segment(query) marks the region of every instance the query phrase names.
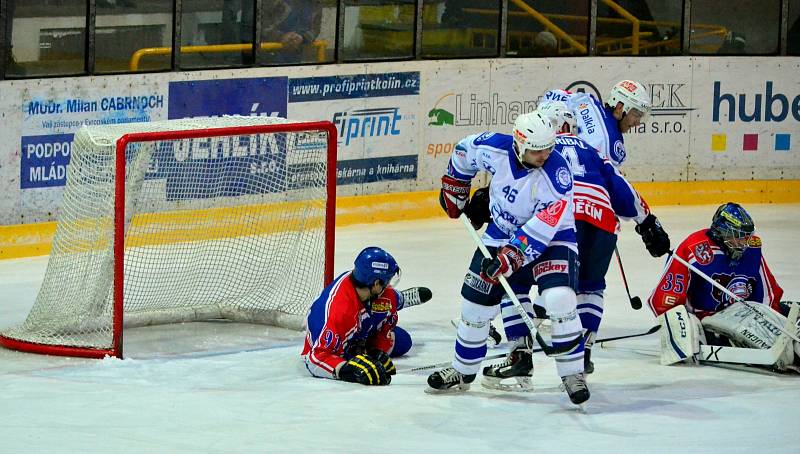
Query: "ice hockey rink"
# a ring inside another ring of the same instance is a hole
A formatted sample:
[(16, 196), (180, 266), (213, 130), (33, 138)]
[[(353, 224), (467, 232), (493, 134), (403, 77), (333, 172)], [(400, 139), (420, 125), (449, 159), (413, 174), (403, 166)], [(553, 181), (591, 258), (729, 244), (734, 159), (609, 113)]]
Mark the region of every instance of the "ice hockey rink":
[[(659, 366), (657, 354), (659, 334), (609, 343), (593, 352), (596, 370), (588, 379), (592, 396), (583, 412), (575, 409), (560, 388), (553, 360), (536, 353), (533, 393), (514, 393), (485, 390), (477, 383), (464, 395), (430, 395), (424, 392), (428, 372), (397, 374), (388, 387), (369, 387), (309, 377), (299, 358), (303, 334), (270, 327), (222, 322), (208, 322), (128, 330), (125, 342), (126, 359), (93, 360), (42, 356), (0, 349), (0, 452), (190, 452), (306, 452), (377, 453), (400, 452), (510, 453), (515, 452), (798, 452), (797, 422), (800, 418), (800, 376), (709, 366)], [(395, 360), (399, 370), (450, 360), (456, 333), (449, 320), (459, 316), (461, 282), (474, 246), (459, 221), (441, 219), (343, 227), (336, 231), (336, 273), (349, 269), (357, 252), (367, 245), (379, 245), (395, 255), (403, 271), (400, 287), (429, 286), (434, 300), (399, 313), (400, 325), (411, 332), (415, 344), (408, 356)], [(799, 237), (800, 205), (746, 205), (764, 242), (764, 254), (788, 300), (800, 299)], [(47, 257), (0, 261), (0, 328), (22, 322), (35, 298), (47, 264)], [(656, 323), (648, 308), (632, 311), (615, 261), (611, 266), (601, 338), (643, 332)], [(619, 248), (632, 294), (646, 300), (665, 260), (651, 258), (629, 224), (623, 226)], [(708, 226), (715, 206), (654, 207), (674, 245), (691, 232)], [(505, 352), (503, 343), (488, 354)]]

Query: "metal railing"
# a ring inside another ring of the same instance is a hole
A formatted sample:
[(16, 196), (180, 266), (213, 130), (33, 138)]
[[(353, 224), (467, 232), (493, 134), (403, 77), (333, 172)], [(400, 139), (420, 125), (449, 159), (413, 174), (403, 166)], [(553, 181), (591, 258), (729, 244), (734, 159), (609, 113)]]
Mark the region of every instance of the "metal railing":
[[(235, 44), (199, 45), (181, 46), (180, 50), (181, 54), (202, 53), (235, 53), (245, 51), (252, 51), (253, 45), (249, 43)], [(130, 71), (134, 72), (138, 71), (141, 59), (147, 56), (169, 56), (172, 52), (172, 47), (154, 47), (152, 48), (143, 48), (136, 51), (132, 54), (129, 64)], [(327, 41), (323, 40), (315, 40), (309, 45), (315, 47), (317, 62), (326, 62), (326, 57)], [(260, 46), (260, 51), (277, 51), (283, 49), (283, 44), (276, 42), (262, 42)]]

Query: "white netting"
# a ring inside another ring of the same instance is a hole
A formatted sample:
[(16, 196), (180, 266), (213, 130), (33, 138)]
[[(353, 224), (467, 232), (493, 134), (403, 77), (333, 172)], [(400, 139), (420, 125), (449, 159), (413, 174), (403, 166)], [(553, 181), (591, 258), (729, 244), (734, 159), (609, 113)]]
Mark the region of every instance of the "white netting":
[[(299, 328), (309, 305), (322, 289), (325, 270), (327, 134), (323, 129), (292, 133), (278, 132), (211, 138), (133, 142), (126, 148), (126, 224), (124, 264), (124, 326), (131, 326), (222, 318)], [(48, 345), (108, 348), (112, 342), (112, 318), (114, 275), (114, 185), (116, 140), (125, 134), (136, 132), (175, 131), (284, 123), (285, 119), (261, 117), (225, 117), (90, 127), (84, 127), (75, 135), (65, 191), (48, 268), (39, 295), (25, 323), (2, 333), (4, 337)]]

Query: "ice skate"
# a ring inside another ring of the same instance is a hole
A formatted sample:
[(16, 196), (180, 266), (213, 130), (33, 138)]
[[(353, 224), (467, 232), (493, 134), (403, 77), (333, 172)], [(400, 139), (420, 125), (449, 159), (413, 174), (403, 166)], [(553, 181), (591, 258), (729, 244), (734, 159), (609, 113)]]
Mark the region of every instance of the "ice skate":
[(464, 375), (459, 372), (452, 367), (450, 367), (434, 372), (429, 376), (427, 381), (429, 386), (425, 391), (432, 394), (465, 392), (470, 388), (470, 384), (474, 381), (476, 374)]
[(532, 354), (530, 346), (526, 344), (518, 347), (511, 351), (503, 362), (493, 365), (484, 367), (483, 374), (482, 387), (490, 389), (496, 389), (506, 391), (533, 391), (532, 375), (533, 369)]
[(406, 289), (399, 292), (403, 303), (402, 307), (406, 308), (418, 305), (427, 302), (432, 298), (432, 291), (426, 287), (412, 287), (407, 289)]
[(590, 395), (586, 382), (584, 373), (578, 373), (562, 377), (562, 385), (573, 404), (580, 405), (584, 403), (589, 399)]

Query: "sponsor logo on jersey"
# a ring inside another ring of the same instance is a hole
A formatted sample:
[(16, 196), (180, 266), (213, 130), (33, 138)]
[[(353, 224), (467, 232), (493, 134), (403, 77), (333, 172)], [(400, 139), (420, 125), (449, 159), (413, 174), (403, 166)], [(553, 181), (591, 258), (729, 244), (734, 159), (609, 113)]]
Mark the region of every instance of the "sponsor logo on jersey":
[(694, 247), (694, 251), (693, 251), (696, 261), (701, 265), (707, 265), (711, 263), (714, 259), (714, 254), (709, 243), (705, 241)]
[(523, 235), (518, 235), (516, 238), (515, 246), (517, 246), (524, 254), (527, 249), (528, 249), (529, 245), (528, 239), (527, 236)]
[(570, 171), (565, 167), (560, 167), (556, 172), (556, 179), (561, 188), (566, 191), (570, 186), (572, 181), (572, 177)]
[(587, 133), (591, 134), (595, 132), (595, 126), (593, 117), (590, 114), (590, 110), (588, 104), (584, 103), (580, 103), (578, 108), (578, 112), (582, 119), (584, 123), (583, 127), (585, 128)]
[(380, 298), (372, 303), (372, 312), (374, 313), (379, 312), (377, 313), (389, 312), (392, 306), (391, 301), (387, 298)]
[(554, 228), (558, 223), (568, 203), (563, 199), (561, 199), (556, 202), (551, 204), (545, 209), (542, 210), (537, 213), (536, 217), (546, 224)]
[(676, 304), (677, 300), (678, 299), (674, 296), (670, 295), (665, 295), (663, 299), (663, 304), (666, 306), (673, 306)]
[(577, 218), (579, 214), (580, 215), (584, 215), (586, 217), (599, 222), (602, 222), (603, 215), (604, 209), (600, 206), (587, 199), (574, 199), (575, 214)]
[(480, 142), (482, 142), (490, 138), (496, 134), (492, 132), (484, 132), (475, 138), (474, 141), (475, 143)]
[(533, 271), (534, 278), (538, 279), (539, 278), (545, 275), (556, 273), (567, 273), (569, 268), (569, 263), (565, 260), (547, 260), (549, 261), (544, 261), (534, 266)]
[(492, 284), (488, 282), (483, 279), (478, 275), (471, 271), (469, 271), (465, 277), (464, 284), (468, 287), (480, 293), (488, 295), (491, 292)]

